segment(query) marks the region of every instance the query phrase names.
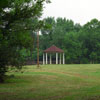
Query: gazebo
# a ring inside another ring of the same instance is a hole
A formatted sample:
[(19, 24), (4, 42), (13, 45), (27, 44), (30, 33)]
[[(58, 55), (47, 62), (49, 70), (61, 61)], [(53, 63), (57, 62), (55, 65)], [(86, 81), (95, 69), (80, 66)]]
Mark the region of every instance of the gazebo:
[[(52, 64), (52, 53), (56, 53), (56, 64), (62, 64), (61, 56), (63, 55), (63, 64), (65, 64), (65, 56), (64, 51), (54, 45), (49, 48), (45, 50), (44, 49), (43, 58), (43, 64), (48, 64), (48, 54), (50, 54), (50, 64)], [(58, 62), (58, 54), (60, 54), (60, 60)], [(45, 60), (45, 58), (46, 58), (46, 59)]]

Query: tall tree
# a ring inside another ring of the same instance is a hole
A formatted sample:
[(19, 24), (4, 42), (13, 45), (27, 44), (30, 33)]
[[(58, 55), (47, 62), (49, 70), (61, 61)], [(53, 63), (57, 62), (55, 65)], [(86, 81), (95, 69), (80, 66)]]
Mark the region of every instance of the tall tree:
[[(22, 68), (21, 67), (23, 63), (24, 59), (22, 55), (21, 51), (23, 48), (30, 49), (33, 47), (33, 38), (31, 36), (30, 31), (35, 31), (39, 29), (41, 25), (41, 21), (39, 21), (39, 19), (42, 14), (44, 2), (51, 2), (48, 0), (0, 0), (0, 82), (3, 82), (4, 76), (6, 71), (8, 71), (8, 66), (14, 66), (18, 68)], [(32, 24), (32, 22), (36, 21), (37, 20), (36, 24)]]

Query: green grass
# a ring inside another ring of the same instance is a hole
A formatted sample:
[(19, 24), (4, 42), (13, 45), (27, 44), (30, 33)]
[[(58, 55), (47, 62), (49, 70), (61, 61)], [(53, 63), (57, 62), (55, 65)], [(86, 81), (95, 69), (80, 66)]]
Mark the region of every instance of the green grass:
[(79, 65), (75, 64), (77, 65), (47, 65), (43, 66), (43, 64), (39, 69), (35, 66), (24, 66), (22, 70), (23, 73), (12, 70), (11, 69), (9, 73), (6, 74), (11, 75), (15, 74), (15, 77), (9, 77), (4, 84), (0, 84), (0, 100), (100, 100), (100, 65), (98, 64), (93, 64), (95, 65), (89, 64), (83, 64)]

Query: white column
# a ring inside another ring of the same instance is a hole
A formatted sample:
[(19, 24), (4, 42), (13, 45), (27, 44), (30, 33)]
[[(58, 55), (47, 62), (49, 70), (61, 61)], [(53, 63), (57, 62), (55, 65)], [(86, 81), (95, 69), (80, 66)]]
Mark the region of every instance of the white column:
[(45, 56), (43, 52), (43, 66), (45, 63)]
[(65, 64), (65, 56), (63, 52), (63, 64)]
[(46, 64), (48, 64), (48, 60), (47, 53), (46, 54)]
[(61, 63), (61, 52), (60, 54), (60, 65)]
[(58, 53), (56, 53), (56, 64), (58, 64)]
[(50, 53), (50, 64), (52, 64), (52, 57)]

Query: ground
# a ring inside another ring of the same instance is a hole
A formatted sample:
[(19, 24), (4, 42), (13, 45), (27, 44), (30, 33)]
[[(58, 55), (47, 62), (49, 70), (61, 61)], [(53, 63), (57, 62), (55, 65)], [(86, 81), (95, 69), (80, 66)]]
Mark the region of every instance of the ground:
[(10, 72), (6, 74), (10, 75), (4, 84), (0, 84), (0, 100), (100, 100), (100, 65), (98, 64), (93, 64), (95, 65), (89, 64), (83, 64), (79, 65), (75, 64), (77, 65), (41, 65), (41, 68), (38, 69), (36, 66), (24, 66), (22, 70), (23, 71), (18, 72), (17, 70), (13, 69), (14, 70), (9, 70)]

